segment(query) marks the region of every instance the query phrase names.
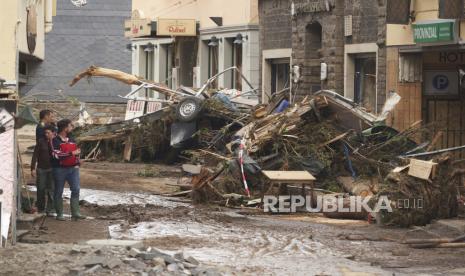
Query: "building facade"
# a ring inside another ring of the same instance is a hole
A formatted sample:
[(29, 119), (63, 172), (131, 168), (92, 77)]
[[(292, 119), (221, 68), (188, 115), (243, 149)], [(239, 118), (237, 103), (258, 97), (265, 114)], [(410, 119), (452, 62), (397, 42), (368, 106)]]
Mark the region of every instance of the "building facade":
[[(464, 81), (465, 69), (465, 34), (464, 5), (463, 1), (456, 1), (425, 0), (421, 1), (413, 1), (407, 5), (404, 18), (387, 18), (397, 24), (388, 24), (386, 37), (387, 51), (387, 90), (397, 91), (403, 98), (392, 115), (390, 123), (396, 128), (402, 130), (409, 128), (416, 122), (421, 121), (426, 125), (433, 135), (439, 137), (436, 148), (444, 148), (465, 145), (465, 85)], [(461, 154), (465, 157), (465, 150)]]
[(261, 98), (263, 102), (267, 102), (274, 93), (287, 89), (291, 89), (293, 85), (291, 76), (292, 54), (292, 34), (291, 1), (287, 0), (278, 0), (274, 1), (266, 0), (259, 0), (259, 7), (260, 37), (260, 64), (261, 72), (260, 77)]
[(68, 0), (56, 0), (56, 12), (53, 29), (43, 37), (45, 48), (41, 53), (46, 59), (28, 66), (26, 76), (28, 81), (21, 86), (21, 94), (31, 100), (40, 100), (67, 101), (70, 97), (80, 102), (95, 103), (122, 103), (126, 101), (117, 96), (127, 94), (130, 89), (127, 85), (107, 78), (95, 78), (88, 82), (81, 82), (70, 88), (69, 81), (78, 73), (92, 65), (110, 68), (127, 72), (131, 71), (131, 53), (125, 46), (131, 41), (124, 37), (123, 27), (125, 19), (131, 15), (131, 0), (97, 0), (87, 1), (86, 5), (81, 7), (75, 6)]
[[(239, 69), (239, 73), (229, 72), (219, 77), (213, 85), (217, 88), (244, 90), (250, 90), (246, 82), (240, 77), (240, 73), (248, 79), (254, 88), (258, 87), (259, 77), (258, 10), (257, 1), (251, 0), (227, 1), (228, 0), (167, 1), (163, 0), (153, 1), (134, 0), (132, 5), (133, 13), (131, 18), (126, 23), (125, 30), (127, 36), (131, 38), (132, 64), (132, 73), (156, 82), (165, 84), (171, 88), (176, 89), (181, 86), (199, 88), (207, 79), (228, 68), (235, 66)], [(158, 96), (145, 94), (152, 92), (142, 92), (141, 96)]]
[[(307, 0), (281, 1), (260, 0), (260, 14), (262, 66), (262, 93), (264, 98), (283, 88), (283, 83), (289, 87), (293, 93), (300, 97), (310, 94), (322, 89), (330, 89), (342, 94), (360, 104), (371, 112), (375, 113), (379, 112), (385, 100), (385, 5), (385, 1), (355, 0), (351, 1), (333, 0)], [(272, 64), (284, 62), (286, 69), (279, 69), (279, 65)], [(280, 80), (286, 73), (291, 80)]]
[(1, 89), (0, 97), (5, 100), (0, 103), (4, 106), (8, 105), (10, 110), (12, 103), (6, 99), (17, 97), (18, 88), (27, 83), (27, 68), (33, 64), (37, 63), (43, 60), (45, 56), (45, 48), (44, 41), (45, 33), (52, 29), (52, 20), (54, 13), (55, 1), (51, 0), (38, 1), (30, 0), (6, 0), (1, 2), (0, 17), (1, 38), (0, 49), (0, 69)]

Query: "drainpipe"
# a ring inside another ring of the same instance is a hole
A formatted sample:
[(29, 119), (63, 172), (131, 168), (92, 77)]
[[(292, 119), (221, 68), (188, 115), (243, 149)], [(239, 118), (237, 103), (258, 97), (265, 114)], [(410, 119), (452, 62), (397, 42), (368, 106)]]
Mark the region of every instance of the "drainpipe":
[(53, 26), (52, 20), (53, 10), (53, 1), (55, 0), (45, 0), (45, 32), (47, 33), (51, 31)]

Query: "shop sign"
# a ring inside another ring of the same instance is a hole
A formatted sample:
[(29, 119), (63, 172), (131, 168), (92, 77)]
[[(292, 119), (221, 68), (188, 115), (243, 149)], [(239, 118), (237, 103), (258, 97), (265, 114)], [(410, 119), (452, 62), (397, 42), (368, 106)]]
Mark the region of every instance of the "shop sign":
[(413, 24), (413, 31), (414, 41), (417, 43), (426, 43), (445, 42), (454, 41), (454, 22), (450, 21), (448, 22), (426, 23), (417, 24)]
[(304, 3), (296, 4), (296, 12), (299, 13), (309, 13), (324, 12), (328, 12), (332, 10), (335, 6), (334, 0), (310, 0), (312, 1), (307, 1)]
[(157, 23), (157, 36), (197, 36), (196, 19), (166, 19), (158, 18)]
[(152, 35), (151, 34), (151, 20), (149, 19), (143, 18), (143, 15), (141, 11), (135, 10), (132, 13), (131, 19), (125, 21), (124, 23), (125, 37), (132, 38), (148, 36)]
[(425, 94), (428, 95), (435, 96), (454, 95), (458, 95), (459, 86), (458, 71), (425, 71)]
[(460, 65), (465, 64), (465, 51), (432, 51), (430, 52), (424, 52), (423, 55), (423, 62), (424, 64), (433, 65)]

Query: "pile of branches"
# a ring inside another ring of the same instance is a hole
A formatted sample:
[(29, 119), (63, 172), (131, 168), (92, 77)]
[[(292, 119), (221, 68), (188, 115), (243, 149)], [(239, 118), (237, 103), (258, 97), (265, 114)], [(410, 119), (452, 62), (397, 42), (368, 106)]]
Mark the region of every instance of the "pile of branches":
[[(407, 152), (421, 150), (425, 147), (414, 142), (420, 136), (426, 139), (431, 139), (431, 134), (427, 129), (416, 124), (401, 133), (383, 125), (372, 126), (365, 130), (357, 132), (342, 125), (338, 119), (328, 115), (326, 101), (315, 97), (311, 99), (305, 99), (280, 113), (269, 112), (260, 118), (255, 118), (237, 132), (233, 138), (241, 139), (247, 154), (254, 162), (255, 167), (245, 163), (245, 172), (248, 184), (252, 191), (252, 197), (259, 197), (262, 190), (267, 190), (267, 183), (254, 168), (273, 170), (307, 170), (317, 177), (316, 187), (329, 191), (356, 195), (357, 187), (348, 188), (339, 181), (339, 177), (353, 177), (356, 182), (365, 179), (378, 183), (370, 193), (376, 195), (374, 199), (386, 194), (393, 203), (406, 199), (412, 201), (421, 198), (424, 208), (393, 208), (394, 212), (382, 215), (381, 219), (383, 223), (401, 226), (423, 225), (436, 218), (449, 218), (457, 215), (457, 188), (459, 184), (458, 172), (452, 168), (449, 158), (438, 160), (438, 175), (432, 182), (410, 176), (406, 172), (392, 173), (394, 168), (408, 164), (409, 160), (401, 157)], [(224, 162), (218, 178), (209, 179), (209, 184), (202, 197), (196, 197), (196, 202), (204, 202), (213, 197), (218, 199), (218, 195), (234, 193), (245, 194), (238, 158), (238, 141), (233, 141), (227, 146), (231, 151), (223, 157), (203, 154), (204, 159), (212, 158)], [(231, 191), (231, 186), (237, 190)]]

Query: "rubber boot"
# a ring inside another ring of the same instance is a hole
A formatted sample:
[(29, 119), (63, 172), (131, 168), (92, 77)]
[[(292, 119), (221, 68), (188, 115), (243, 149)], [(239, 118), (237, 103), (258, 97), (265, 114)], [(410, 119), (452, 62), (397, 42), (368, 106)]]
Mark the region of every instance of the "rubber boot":
[(63, 221), (65, 221), (65, 219), (63, 215), (63, 199), (58, 199), (60, 200), (56, 200), (55, 204), (56, 214), (56, 220)]
[(86, 219), (86, 216), (81, 215), (80, 213), (79, 198), (71, 198), (70, 204), (71, 206), (71, 210), (72, 218), (73, 220)]

